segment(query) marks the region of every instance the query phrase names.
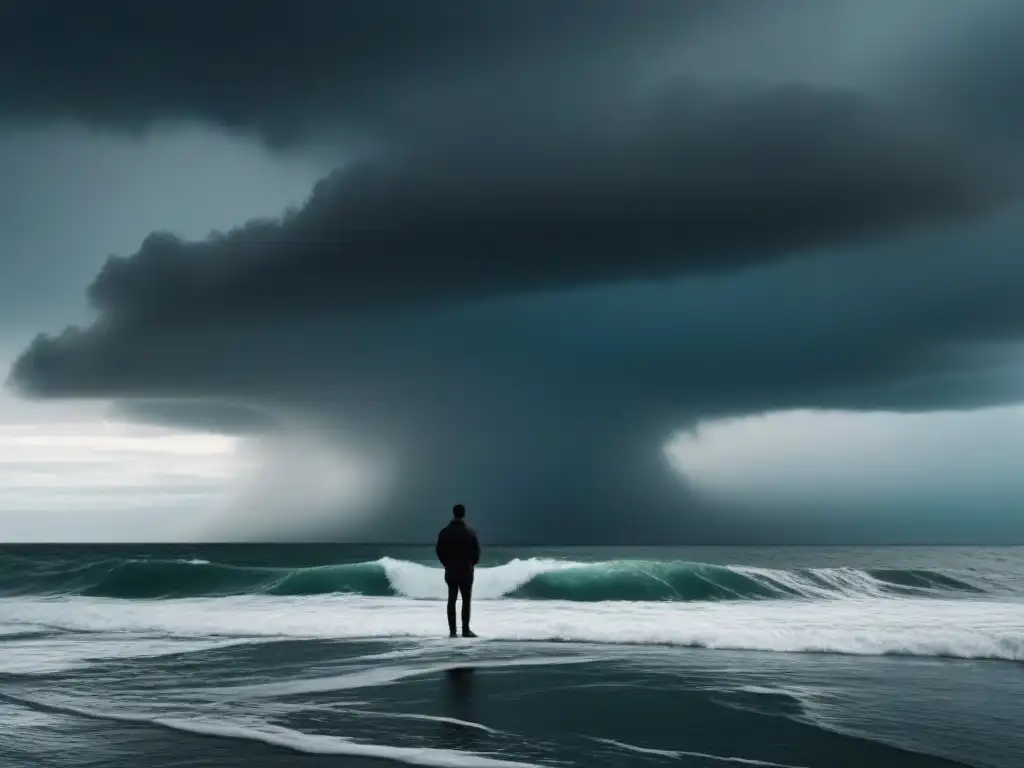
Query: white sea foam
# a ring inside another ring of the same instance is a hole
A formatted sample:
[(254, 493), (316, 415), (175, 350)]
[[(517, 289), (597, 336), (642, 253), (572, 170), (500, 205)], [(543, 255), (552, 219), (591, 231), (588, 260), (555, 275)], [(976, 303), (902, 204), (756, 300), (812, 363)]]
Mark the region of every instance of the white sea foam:
[[(789, 652), (827, 652), (874, 655), (886, 654), (1024, 660), (1024, 607), (1018, 603), (989, 600), (892, 599), (880, 597), (821, 601), (749, 601), (694, 603), (582, 603), (555, 601), (505, 600), (474, 605), (474, 627), (489, 640), (522, 641), (572, 641), (581, 643), (658, 645)], [(0, 624), (31, 624), (75, 630), (161, 633), (174, 636), (240, 636), (316, 638), (437, 638), (447, 633), (443, 607), (421, 600), (340, 596), (292, 598), (262, 596), (154, 601), (130, 601), (81, 597), (58, 599), (9, 598), (0, 600)]]
[[(616, 579), (622, 588), (641, 581), (656, 581), (666, 588), (668, 596), (686, 600), (687, 578), (693, 584), (713, 585), (722, 595), (730, 595), (738, 599), (753, 599), (767, 596), (812, 599), (891, 597), (895, 588), (908, 593), (935, 595), (936, 583), (929, 586), (927, 573), (917, 574), (922, 583), (912, 586), (888, 583), (867, 571), (848, 567), (784, 570), (737, 565), (714, 565), (699, 563), (623, 560), (600, 562), (582, 562), (537, 558), (512, 560), (500, 565), (476, 568), (474, 598), (488, 600), (508, 597), (538, 577), (559, 573), (570, 573), (575, 577), (562, 585), (563, 590), (581, 589), (585, 593), (588, 586), (604, 585), (614, 591)], [(440, 568), (386, 557), (371, 563), (383, 569), (390, 585), (399, 595), (415, 599), (445, 599), (446, 591)], [(741, 592), (743, 587), (735, 583), (736, 576), (758, 590), (752, 594)], [(565, 599), (576, 599), (575, 595), (565, 593)]]
[[(524, 560), (516, 559), (498, 566), (477, 568), (474, 582), (474, 599), (495, 599), (509, 595), (538, 575), (563, 570), (577, 569), (590, 564), (569, 562), (540, 558), (532, 558)], [(412, 562), (384, 557), (377, 561), (384, 569), (389, 582), (400, 595), (415, 599), (445, 599), (448, 593), (440, 569)]]
[(25, 698), (4, 697), (40, 709), (96, 719), (152, 725), (194, 734), (258, 742), (302, 753), (383, 759), (432, 768), (539, 768), (536, 764), (506, 760), (472, 752), (424, 747), (403, 747), (359, 742), (342, 737), (307, 733), (253, 719), (242, 722), (212, 719), (168, 717), (159, 715), (123, 712), (75, 706), (67, 703), (59, 704)]
[(641, 754), (671, 758), (696, 758), (707, 761), (755, 766), (766, 768), (804, 768), (801, 766), (795, 766), (773, 762), (736, 757), (722, 756), (699, 752), (675, 750), (667, 750), (642, 747), (611, 739), (591, 737), (593, 741), (606, 744), (623, 750)]
[(321, 734), (311, 734), (269, 724), (245, 725), (228, 722), (157, 718), (154, 723), (168, 728), (196, 734), (255, 741), (301, 753), (372, 758), (396, 761), (412, 765), (442, 768), (538, 768), (537, 764), (500, 759), (477, 753), (426, 747), (403, 747), (356, 742), (345, 738)]
[(391, 719), (442, 723), (496, 735), (502, 734), (503, 732), (477, 722), (462, 720), (457, 718), (415, 713), (378, 711), (357, 709), (350, 707), (345, 707), (344, 712), (366, 716)]

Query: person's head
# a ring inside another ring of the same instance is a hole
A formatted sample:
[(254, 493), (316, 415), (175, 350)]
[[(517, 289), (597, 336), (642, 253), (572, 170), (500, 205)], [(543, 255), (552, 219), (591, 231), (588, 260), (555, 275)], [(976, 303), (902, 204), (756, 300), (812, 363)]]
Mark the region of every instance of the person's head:
[(461, 520), (465, 518), (465, 509), (464, 505), (460, 504), (455, 504), (452, 510), (453, 518), (457, 520)]

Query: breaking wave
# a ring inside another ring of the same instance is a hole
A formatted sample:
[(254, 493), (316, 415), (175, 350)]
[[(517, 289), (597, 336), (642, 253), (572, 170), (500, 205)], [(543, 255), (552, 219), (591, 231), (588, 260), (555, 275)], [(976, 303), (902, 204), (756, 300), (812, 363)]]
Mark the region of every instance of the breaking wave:
[[(784, 570), (687, 562), (624, 560), (590, 563), (531, 558), (477, 569), (474, 596), (484, 599), (509, 598), (582, 602), (623, 601), (664, 601), (687, 602), (801, 599), (810, 600), (888, 596), (951, 597), (986, 593), (986, 589), (962, 578), (932, 570), (827, 568)], [(301, 568), (252, 567), (208, 562), (201, 560), (111, 559), (65, 568), (0, 574), (0, 595), (51, 594), (136, 599), (224, 597), (234, 595), (314, 595), (347, 594), (382, 597), (398, 596), (416, 599), (442, 599), (446, 592), (439, 568), (385, 557), (375, 561)]]

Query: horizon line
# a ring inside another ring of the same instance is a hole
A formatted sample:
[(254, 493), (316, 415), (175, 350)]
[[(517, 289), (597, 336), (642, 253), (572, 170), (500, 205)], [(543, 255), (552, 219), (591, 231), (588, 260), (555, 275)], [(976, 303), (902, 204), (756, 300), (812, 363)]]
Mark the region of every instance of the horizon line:
[[(919, 542), (856, 542), (834, 543), (795, 542), (727, 543), (663, 543), (540, 543), (496, 542), (487, 544), (487, 548), (611, 548), (646, 548), (717, 547), (721, 548), (788, 547), (848, 548), (857, 547), (1024, 547), (1024, 541), (1002, 542), (983, 541), (963, 542)], [(338, 546), (361, 547), (434, 547), (433, 541), (401, 542), (335, 541), (329, 540), (261, 541), (141, 541), (0, 541), (0, 547), (86, 546), (105, 547), (150, 546), (154, 547), (197, 546), (201, 547), (228, 546)]]

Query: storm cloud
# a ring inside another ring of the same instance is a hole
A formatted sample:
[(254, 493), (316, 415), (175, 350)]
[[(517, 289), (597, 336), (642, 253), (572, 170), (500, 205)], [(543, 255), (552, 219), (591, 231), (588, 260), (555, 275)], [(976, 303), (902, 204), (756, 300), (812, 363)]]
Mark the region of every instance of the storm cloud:
[(1007, 182), (961, 149), (901, 127), (853, 95), (790, 87), (708, 103), (689, 88), (667, 94), (647, 118), (605, 136), (582, 135), (574, 145), (489, 146), (360, 164), (321, 181), (304, 207), (278, 221), (262, 221), (192, 244), (167, 233), (152, 234), (133, 257), (109, 259), (88, 292), (105, 325), (134, 327), (257, 320), (325, 309), (338, 312), (455, 300), (603, 282), (727, 270), (788, 256), (813, 246), (840, 244), (928, 223), (978, 215), (1006, 199)]
[(666, 44), (715, 16), (741, 11), (750, 2), (690, 3), (656, 0), (641, 6), (621, 0), (593, 0), (585, 9), (567, 0), (543, 2), (381, 0), (373, 3), (263, 0), (209, 3), (191, 0), (149, 7), (127, 0), (101, 0), (86, 8), (54, 2), (15, 2), (0, 11), (0, 114), (23, 122), (70, 118), (101, 127), (135, 131), (161, 120), (202, 120), (233, 130), (255, 132), (275, 145), (296, 142), (328, 124), (372, 140), (382, 131), (407, 134), (410, 128), (419, 133), (435, 113), (441, 122), (453, 98), (479, 115), (499, 114), (498, 104), (517, 92), (524, 101), (539, 81), (581, 84), (605, 67), (612, 54), (617, 61), (646, 47)]
[[(132, 255), (111, 257), (87, 289), (95, 323), (36, 338), (12, 369), (11, 382), (27, 396), (117, 398), (122, 412), (153, 421), (208, 426), (243, 434), (285, 432), (298, 423), (395, 474), (379, 513), (335, 530), (347, 536), (417, 538), (434, 526), (429, 512), (457, 498), (485, 512), (492, 533), (515, 540), (648, 540), (689, 525), (692, 539), (718, 535), (658, 453), (671, 432), (713, 418), (800, 407), (910, 410), (975, 407), (1017, 401), (1015, 345), (1023, 329), (1018, 151), (1011, 108), (971, 109), (978, 83), (1010, 82), (1019, 59), (1013, 46), (995, 45), (1015, 15), (1007, 3), (981, 3), (965, 35), (950, 37), (951, 21), (899, 51), (901, 40), (871, 54), (895, 65), (880, 79), (862, 55), (820, 60), (827, 31), (852, 4), (773, 3), (780, 25), (767, 28), (764, 7), (749, 3), (550, 3), (305, 3), (210, 11), (189, 2), (153, 12), (109, 2), (79, 21), (92, 32), (48, 62), (35, 61), (31, 41), (66, 34), (41, 3), (9, 6), (2, 62), (31, 75), (0, 83), (0, 118), (18, 122), (71, 118), (114, 131), (185, 118), (258, 135), (276, 152), (333, 136), (351, 160), (320, 182), (302, 207), (196, 241), (173, 235), (173, 216)], [(985, 55), (983, 68), (935, 75), (944, 50)], [(891, 22), (883, 5), (860, 6), (878, 28)], [(738, 39), (747, 47), (734, 61), (720, 53)], [(953, 20), (954, 5), (938, 3), (936, 16)]]

